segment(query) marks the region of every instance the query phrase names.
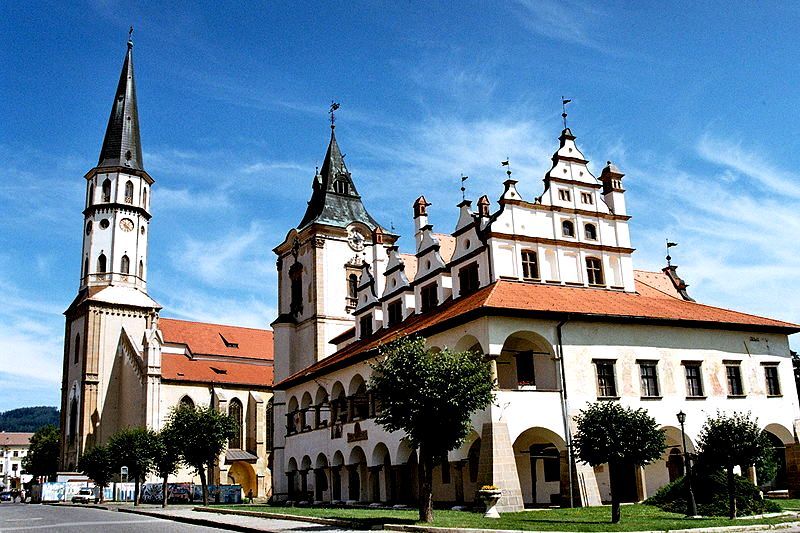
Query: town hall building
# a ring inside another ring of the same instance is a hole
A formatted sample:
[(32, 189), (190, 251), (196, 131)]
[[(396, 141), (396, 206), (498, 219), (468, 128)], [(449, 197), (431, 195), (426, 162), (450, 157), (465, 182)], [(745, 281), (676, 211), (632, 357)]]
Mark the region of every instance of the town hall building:
[[(61, 470), (75, 471), (82, 453), (94, 445), (105, 443), (117, 431), (131, 426), (160, 430), (172, 409), (180, 404), (211, 406), (234, 417), (240, 427), (208, 476), (211, 484), (240, 484), (244, 493), (267, 499), (271, 493), (270, 455), (273, 366), (273, 339), (269, 330), (160, 318), (161, 306), (147, 293), (148, 247), (154, 180), (144, 168), (133, 65), (133, 43), (129, 41), (98, 163), (85, 175), (86, 185), (79, 292), (66, 311), (61, 407)], [(190, 470), (183, 469), (171, 480), (178, 482), (200, 481)]]
[(343, 160), (333, 122), (325, 162), (313, 179), (311, 198), (303, 217), (274, 250), (277, 256), (279, 317), (274, 321), (275, 413), (273, 497), (278, 501), (413, 504), (417, 497), (417, 455), (400, 433), (389, 433), (374, 422), (377, 407), (368, 390), (371, 366), (382, 344), (404, 335), (422, 335), (431, 349), (473, 350), (485, 355), (497, 385), (494, 404), (473, 416), (471, 436), (435, 468), (434, 500), (443, 504), (468, 505), (483, 484), (502, 488), (501, 511), (552, 505), (596, 505), (610, 499), (608, 469), (581, 464), (570, 452), (576, 413), (593, 401), (611, 401), (648, 410), (665, 431), (668, 446), (662, 458), (644, 468), (627, 468), (624, 501), (640, 501), (684, 472), (677, 412), (686, 412), (687, 445), (691, 453), (704, 420), (718, 411), (752, 411), (778, 452), (780, 467), (777, 479), (756, 481), (767, 488), (799, 488), (797, 426), (800, 415), (788, 339), (800, 326), (694, 302), (673, 264), (656, 273), (635, 269), (623, 173), (609, 161), (595, 177), (570, 128), (563, 129), (541, 188), (529, 176), (515, 177), (509, 170), (495, 201), (484, 195), (474, 202), (464, 199), (453, 212), (454, 226), (438, 234), (428, 220), (431, 205), (422, 195), (410, 206), (416, 231), (401, 252), (398, 239), (369, 213)]

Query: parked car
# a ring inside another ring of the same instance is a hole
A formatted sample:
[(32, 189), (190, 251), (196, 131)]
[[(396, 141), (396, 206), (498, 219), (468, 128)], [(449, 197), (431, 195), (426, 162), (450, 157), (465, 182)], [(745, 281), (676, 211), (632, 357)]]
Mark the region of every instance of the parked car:
[(72, 497), (72, 503), (81, 503), (85, 504), (92, 503), (97, 503), (100, 499), (96, 497), (92, 488), (84, 487), (85, 488), (80, 488), (78, 493)]
[(2, 491), (4, 492), (0, 492), (0, 501), (11, 501), (12, 499), (12, 495), (10, 491)]

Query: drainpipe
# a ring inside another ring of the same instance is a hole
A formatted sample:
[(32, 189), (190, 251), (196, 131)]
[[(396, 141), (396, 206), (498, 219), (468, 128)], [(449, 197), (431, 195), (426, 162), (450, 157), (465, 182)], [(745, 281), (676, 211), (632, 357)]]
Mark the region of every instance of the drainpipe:
[(569, 503), (571, 508), (574, 507), (574, 492), (573, 469), (573, 454), (568, 412), (568, 403), (566, 385), (562, 328), (570, 319), (568, 314), (567, 317), (556, 326), (557, 340), (557, 349), (559, 360), (560, 377), (561, 385), (560, 389), (561, 403), (567, 453), (567, 457), (569, 477)]

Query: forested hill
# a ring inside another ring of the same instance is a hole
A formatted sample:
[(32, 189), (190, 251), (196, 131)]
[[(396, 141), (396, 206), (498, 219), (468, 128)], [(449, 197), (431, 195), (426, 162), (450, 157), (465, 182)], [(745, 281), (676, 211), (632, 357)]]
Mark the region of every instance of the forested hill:
[(39, 406), (35, 407), (26, 407), (0, 412), (0, 431), (13, 432), (33, 432), (45, 425), (50, 424), (57, 426), (60, 424), (59, 415), (59, 411), (56, 407), (44, 406)]

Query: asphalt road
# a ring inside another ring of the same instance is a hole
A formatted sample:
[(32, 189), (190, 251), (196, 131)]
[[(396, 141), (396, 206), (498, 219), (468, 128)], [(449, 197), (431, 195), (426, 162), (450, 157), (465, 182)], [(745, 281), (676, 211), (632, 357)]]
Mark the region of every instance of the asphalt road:
[(76, 532), (87, 533), (105, 533), (111, 531), (115, 533), (164, 532), (175, 533), (201, 533), (225, 531), (220, 529), (192, 525), (138, 515), (89, 508), (12, 503), (2, 502), (0, 506), (0, 532), (47, 532), (52, 531), (60, 533)]

